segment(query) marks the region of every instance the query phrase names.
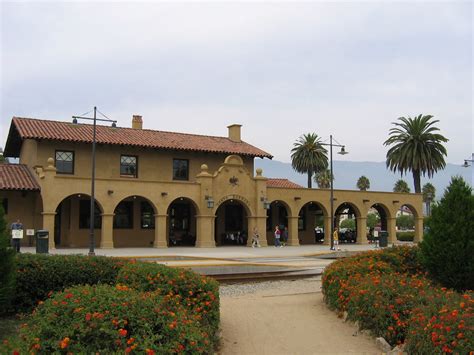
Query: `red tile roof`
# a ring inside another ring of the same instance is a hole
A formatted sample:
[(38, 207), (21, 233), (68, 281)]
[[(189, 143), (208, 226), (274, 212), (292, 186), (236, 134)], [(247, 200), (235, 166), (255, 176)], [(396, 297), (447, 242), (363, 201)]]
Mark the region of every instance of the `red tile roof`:
[(267, 181), (267, 187), (275, 188), (273, 187), (282, 188), (303, 188), (303, 186), (297, 184), (287, 179), (271, 178), (270, 177)]
[[(226, 137), (218, 137), (140, 129), (124, 128), (115, 128), (97, 125), (96, 142), (101, 144), (124, 145), (152, 148), (178, 150), (209, 152), (214, 153), (235, 154), (247, 156), (273, 158), (270, 154), (244, 142), (234, 142)], [(9, 138), (13, 133), (14, 126), (20, 139), (40, 139), (88, 143), (92, 143), (93, 126), (89, 124), (76, 124), (65, 122), (27, 118), (13, 117)], [(10, 155), (19, 151), (18, 138), (12, 137), (11, 147), (8, 142), (4, 151)]]
[(40, 191), (40, 187), (35, 178), (33, 174), (26, 165), (20, 164), (0, 164), (0, 190), (21, 190)]

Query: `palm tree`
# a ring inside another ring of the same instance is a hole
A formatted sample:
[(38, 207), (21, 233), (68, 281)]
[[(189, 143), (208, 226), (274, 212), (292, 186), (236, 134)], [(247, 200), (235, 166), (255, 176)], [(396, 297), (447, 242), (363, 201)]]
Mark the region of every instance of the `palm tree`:
[(369, 179), (365, 176), (361, 176), (358, 180), (356, 185), (358, 186), (356, 187), (360, 189), (358, 190), (364, 191), (368, 190), (370, 187), (370, 183)]
[(321, 141), (317, 134), (313, 133), (309, 133), (302, 136), (294, 143), (294, 147), (291, 151), (292, 166), (294, 170), (300, 173), (307, 173), (308, 177), (308, 188), (312, 188), (312, 175), (316, 172), (326, 169), (328, 165), (327, 150), (321, 145)]
[[(330, 188), (331, 180), (331, 174), (329, 169), (325, 169), (325, 170), (319, 172), (315, 174), (314, 179), (317, 184), (319, 188), (323, 188), (326, 189)], [(334, 178), (333, 176), (333, 180), (334, 182)]]
[(427, 183), (423, 186), (422, 190), (423, 198), (423, 202), (432, 201), (435, 199), (436, 189), (433, 184), (429, 183)]
[(445, 137), (438, 133), (439, 129), (433, 125), (440, 120), (429, 121), (434, 117), (431, 115), (422, 116), (421, 114), (415, 118), (407, 117), (400, 117), (398, 122), (392, 122), (396, 127), (391, 128), (389, 132), (389, 137), (383, 144), (387, 146), (392, 145), (386, 154), (387, 160), (386, 164), (388, 168), (393, 171), (400, 171), (402, 175), (408, 171), (412, 171), (414, 182), (415, 192), (420, 194), (421, 190), (420, 176), (426, 174), (431, 177), (440, 169), (444, 168), (446, 164), (444, 158), (447, 154), (446, 148), (441, 144), (449, 141)]
[(396, 181), (396, 182), (393, 189), (393, 192), (402, 193), (410, 193), (410, 189), (406, 181), (400, 179)]

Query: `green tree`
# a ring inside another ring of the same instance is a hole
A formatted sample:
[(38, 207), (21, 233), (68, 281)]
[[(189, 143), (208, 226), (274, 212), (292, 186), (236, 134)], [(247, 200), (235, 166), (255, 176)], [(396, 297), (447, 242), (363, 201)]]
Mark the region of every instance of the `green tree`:
[(433, 206), (432, 213), (427, 223), (427, 231), (421, 244), (421, 259), (431, 276), (445, 286), (459, 290), (474, 289), (474, 240), (473, 236), (474, 226), (474, 198), (472, 188), (460, 177), (453, 177), (442, 198), (439, 203)]
[(348, 219), (350, 218), (342, 220), (340, 224), (340, 228), (347, 228), (353, 230), (355, 230), (356, 224), (354, 219)]
[(422, 191), (423, 197), (423, 202), (432, 201), (435, 199), (436, 192), (436, 188), (430, 183), (425, 183), (427, 184), (423, 185)]
[(2, 204), (0, 204), (0, 314), (8, 311), (10, 303), (14, 293), (15, 275), (14, 250), (10, 246), (10, 239), (8, 235), (6, 221), (4, 217), (4, 210)]
[(410, 189), (406, 181), (400, 179), (396, 181), (394, 185), (393, 192), (402, 193), (409, 193), (410, 191)]
[(366, 221), (367, 227), (371, 228), (375, 228), (380, 222), (380, 218), (378, 214), (374, 213), (368, 213), (367, 218), (367, 223)]
[(369, 189), (370, 187), (370, 183), (369, 179), (365, 176), (362, 176), (358, 179), (357, 184), (357, 188), (362, 191), (365, 191)]
[(309, 133), (299, 137), (291, 151), (292, 166), (294, 170), (300, 173), (306, 173), (308, 176), (308, 188), (312, 188), (312, 182), (313, 174), (327, 168), (328, 166), (327, 150), (321, 145), (321, 141), (317, 134), (313, 133)]
[(396, 226), (401, 229), (414, 229), (414, 219), (413, 215), (401, 215), (396, 218)]
[[(331, 180), (331, 174), (329, 169), (325, 169), (325, 170), (318, 172), (315, 174), (314, 179), (317, 184), (319, 188), (326, 188), (324, 189), (330, 188)], [(333, 180), (334, 182), (334, 178), (333, 176)]]
[(448, 141), (445, 137), (438, 133), (439, 129), (433, 125), (440, 120), (430, 120), (434, 117), (431, 115), (420, 115), (414, 118), (408, 117), (400, 117), (398, 122), (394, 122), (395, 127), (391, 128), (389, 132), (389, 137), (384, 143), (385, 146), (391, 146), (386, 155), (387, 160), (386, 163), (388, 168), (393, 171), (399, 171), (403, 174), (409, 171), (413, 174), (415, 193), (421, 193), (421, 174), (431, 177), (439, 170), (444, 168), (446, 164), (444, 158), (448, 154), (443, 144)]

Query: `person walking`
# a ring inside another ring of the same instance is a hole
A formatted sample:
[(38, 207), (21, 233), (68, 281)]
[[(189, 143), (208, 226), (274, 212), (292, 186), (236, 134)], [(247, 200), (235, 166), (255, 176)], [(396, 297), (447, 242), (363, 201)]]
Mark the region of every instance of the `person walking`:
[(261, 246), (259, 242), (259, 236), (257, 227), (254, 227), (253, 231), (252, 240), (252, 248), (258, 247), (259, 249)]
[(23, 225), (20, 220), (21, 219), (17, 219), (16, 222), (15, 222), (11, 224), (12, 238), (12, 245), (15, 251), (19, 253), (20, 251), (20, 245), (23, 232)]
[(333, 242), (334, 246), (333, 246), (332, 250), (340, 250), (339, 245), (339, 229), (337, 227), (334, 229), (333, 238)]
[(287, 245), (288, 241), (288, 229), (285, 225), (282, 235), (282, 243), (283, 241), (282, 245), (285, 246)]
[(275, 241), (275, 247), (282, 247), (281, 243), (280, 242), (281, 232), (278, 225), (277, 227), (276, 225), (274, 233)]

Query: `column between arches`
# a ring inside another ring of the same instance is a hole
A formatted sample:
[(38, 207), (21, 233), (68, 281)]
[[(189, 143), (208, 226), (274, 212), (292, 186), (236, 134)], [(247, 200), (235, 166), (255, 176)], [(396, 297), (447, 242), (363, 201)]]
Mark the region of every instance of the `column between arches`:
[(103, 213), (102, 215), (101, 213), (102, 220), (101, 239), (100, 248), (107, 249), (109, 249), (114, 248), (113, 233), (113, 219), (115, 214), (113, 213)]
[(168, 215), (166, 214), (154, 214), (155, 220), (155, 230), (153, 247), (156, 248), (166, 248), (168, 247), (167, 240), (167, 219)]

